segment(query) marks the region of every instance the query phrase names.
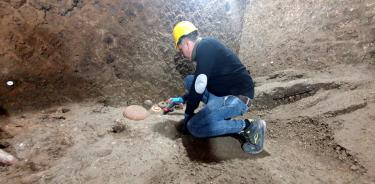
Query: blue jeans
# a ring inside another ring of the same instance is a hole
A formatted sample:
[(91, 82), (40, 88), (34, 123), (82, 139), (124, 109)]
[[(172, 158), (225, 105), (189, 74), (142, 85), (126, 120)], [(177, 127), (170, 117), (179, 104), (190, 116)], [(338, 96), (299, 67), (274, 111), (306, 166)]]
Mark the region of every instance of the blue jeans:
[[(220, 97), (214, 95), (210, 93), (206, 89), (203, 95), (202, 102), (206, 104), (203, 109), (202, 109), (187, 122), (187, 127), (190, 133), (195, 137), (202, 138), (218, 136), (237, 133), (244, 129), (245, 125), (244, 120), (233, 120), (229, 118), (245, 114), (249, 110), (246, 104), (238, 98), (232, 95)], [(188, 92), (192, 84), (195, 76), (189, 75), (185, 79), (185, 88)]]

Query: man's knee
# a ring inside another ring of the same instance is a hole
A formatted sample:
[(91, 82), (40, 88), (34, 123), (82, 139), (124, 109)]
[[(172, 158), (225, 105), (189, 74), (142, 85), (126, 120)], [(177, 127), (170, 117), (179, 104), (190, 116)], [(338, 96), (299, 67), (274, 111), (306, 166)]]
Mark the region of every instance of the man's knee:
[(198, 138), (202, 138), (206, 137), (201, 133), (202, 132), (198, 130), (201, 128), (195, 126), (191, 126), (191, 124), (188, 124), (187, 126), (187, 130), (188, 129), (190, 134), (194, 137)]
[(185, 89), (190, 90), (191, 87), (194, 79), (194, 76), (192, 75), (187, 75), (184, 80), (184, 85)]
[(207, 136), (206, 132), (210, 131), (204, 129), (208, 127), (206, 126), (200, 126), (195, 123), (192, 123), (192, 121), (189, 121), (187, 124), (187, 128), (192, 136), (196, 137), (197, 138), (206, 138)]

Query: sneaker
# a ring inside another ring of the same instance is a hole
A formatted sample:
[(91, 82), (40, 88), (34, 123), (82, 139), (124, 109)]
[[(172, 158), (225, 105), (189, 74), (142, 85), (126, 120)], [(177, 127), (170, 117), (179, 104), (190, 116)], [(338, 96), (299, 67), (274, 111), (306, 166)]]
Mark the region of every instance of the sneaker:
[(247, 153), (253, 154), (257, 154), (263, 151), (264, 139), (266, 131), (266, 123), (264, 120), (258, 119), (259, 120), (246, 119), (246, 121), (251, 125), (239, 133), (244, 137), (245, 141), (245, 142), (242, 146), (243, 151)]

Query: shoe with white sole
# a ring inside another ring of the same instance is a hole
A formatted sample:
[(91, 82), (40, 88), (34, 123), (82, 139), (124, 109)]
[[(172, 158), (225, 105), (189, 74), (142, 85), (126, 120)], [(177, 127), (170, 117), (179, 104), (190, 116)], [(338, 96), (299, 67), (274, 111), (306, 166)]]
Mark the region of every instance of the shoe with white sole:
[(265, 121), (260, 119), (254, 120), (250, 119), (246, 119), (247, 122), (251, 125), (239, 133), (245, 139), (245, 143), (243, 143), (242, 148), (244, 152), (251, 154), (257, 154), (263, 151), (264, 142), (266, 130), (266, 123)]

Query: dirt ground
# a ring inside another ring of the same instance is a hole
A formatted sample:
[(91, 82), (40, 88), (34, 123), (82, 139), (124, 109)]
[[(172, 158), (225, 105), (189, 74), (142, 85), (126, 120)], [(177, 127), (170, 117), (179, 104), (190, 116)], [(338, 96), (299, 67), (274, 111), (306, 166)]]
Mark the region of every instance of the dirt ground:
[[(210, 139), (195, 139), (189, 136), (181, 135), (176, 131), (175, 127), (183, 117), (182, 112), (175, 112), (169, 115), (154, 113), (143, 121), (131, 121), (122, 116), (122, 109), (92, 102), (67, 104), (40, 111), (1, 117), (1, 147), (19, 158), (19, 163), (13, 166), (1, 166), (0, 183), (215, 183), (375, 183), (375, 123), (375, 74), (374, 66), (366, 65), (353, 66), (339, 65), (333, 69), (328, 69), (324, 72), (317, 72), (297, 70), (283, 70), (264, 77), (256, 78), (256, 86), (257, 100), (253, 109), (246, 117), (261, 117), (268, 122), (268, 128), (265, 151), (258, 155), (248, 155), (243, 153), (237, 140), (230, 137), (222, 137)], [(125, 126), (125, 130), (121, 132), (112, 132), (112, 125), (121, 124)]]

